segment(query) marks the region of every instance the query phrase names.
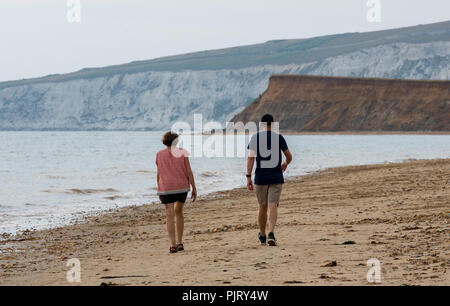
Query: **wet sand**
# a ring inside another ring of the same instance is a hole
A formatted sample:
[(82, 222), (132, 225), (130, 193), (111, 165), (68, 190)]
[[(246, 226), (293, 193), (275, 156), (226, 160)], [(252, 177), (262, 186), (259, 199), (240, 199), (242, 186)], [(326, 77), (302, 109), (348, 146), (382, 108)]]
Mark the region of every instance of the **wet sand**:
[(81, 263), (81, 285), (99, 285), (103, 283), (111, 285), (367, 285), (367, 259), (376, 258), (381, 262), (381, 285), (450, 285), (450, 160), (417, 161), (395, 164), (335, 168), (290, 180), (284, 186), (276, 234), (279, 241), (279, 247), (259, 246), (257, 239), (257, 204), (254, 194), (244, 189), (216, 193), (195, 202), (186, 204), (185, 251), (177, 254), (169, 254), (163, 207), (156, 204), (125, 208), (89, 218), (84, 222), (55, 229), (25, 233), (15, 237), (6, 237), (0, 243), (0, 285), (80, 285), (67, 283), (66, 276), (68, 258), (78, 258)]

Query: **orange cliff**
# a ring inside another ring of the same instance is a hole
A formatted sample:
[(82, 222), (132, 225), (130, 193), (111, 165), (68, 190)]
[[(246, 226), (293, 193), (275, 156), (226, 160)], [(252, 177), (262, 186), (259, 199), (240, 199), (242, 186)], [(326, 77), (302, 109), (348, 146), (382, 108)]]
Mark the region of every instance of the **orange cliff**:
[(270, 112), (280, 124), (280, 129), (286, 131), (322, 132), (331, 131), (450, 131), (450, 81), (438, 81), (386, 79), (287, 75), (274, 75), (270, 79), (268, 88), (263, 94), (240, 113), (233, 118), (230, 122), (258, 122), (262, 115)]

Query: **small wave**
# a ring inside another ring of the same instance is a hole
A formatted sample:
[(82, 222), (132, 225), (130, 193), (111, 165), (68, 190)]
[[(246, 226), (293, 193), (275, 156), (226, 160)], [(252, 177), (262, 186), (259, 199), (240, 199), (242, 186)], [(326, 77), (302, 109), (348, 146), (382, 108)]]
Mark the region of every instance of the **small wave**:
[(200, 174), (202, 175), (200, 176), (205, 177), (215, 177), (220, 175), (216, 172), (213, 172), (207, 171)]
[(67, 179), (63, 176), (58, 176), (48, 175), (47, 178), (55, 180)]
[(113, 200), (112, 201), (114, 200), (121, 199), (128, 199), (133, 197), (133, 194), (131, 193), (125, 193), (125, 194), (110, 196), (104, 198), (109, 200)]
[(137, 173), (150, 174), (151, 172), (152, 171), (146, 170), (138, 170)]
[(41, 206), (39, 204), (27, 203), (25, 203), (25, 206)]
[(155, 197), (156, 195), (156, 193), (152, 193), (150, 194), (143, 194), (140, 196), (145, 197)]
[(114, 201), (115, 200), (121, 198), (121, 196), (116, 195), (114, 196), (105, 197), (105, 199)]
[(117, 192), (119, 191), (112, 188), (104, 189), (81, 189), (73, 188), (75, 189), (71, 189), (66, 193), (77, 194), (85, 194), (104, 193), (113, 192)]

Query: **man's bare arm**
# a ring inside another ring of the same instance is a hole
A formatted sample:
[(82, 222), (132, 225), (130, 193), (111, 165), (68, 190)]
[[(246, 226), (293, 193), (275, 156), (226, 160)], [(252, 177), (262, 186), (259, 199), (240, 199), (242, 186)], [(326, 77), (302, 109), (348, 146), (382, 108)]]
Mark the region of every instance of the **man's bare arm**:
[(284, 156), (285, 154), (286, 160), (281, 166), (283, 173), (287, 168), (287, 167), (292, 161), (292, 155), (290, 151), (289, 150), (283, 151)]

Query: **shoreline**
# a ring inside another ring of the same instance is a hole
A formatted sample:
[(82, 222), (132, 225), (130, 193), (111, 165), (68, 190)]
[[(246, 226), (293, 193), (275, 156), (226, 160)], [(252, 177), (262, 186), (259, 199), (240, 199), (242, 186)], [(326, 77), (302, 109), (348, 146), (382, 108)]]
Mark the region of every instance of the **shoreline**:
[[(103, 282), (122, 285), (271, 285), (283, 285), (295, 280), (298, 284), (317, 285), (356, 285), (365, 284), (366, 259), (377, 257), (383, 262), (385, 284), (449, 284), (450, 253), (445, 247), (445, 233), (448, 229), (450, 192), (447, 186), (450, 176), (450, 159), (436, 159), (384, 164), (330, 168), (302, 176), (288, 177), (283, 193), (277, 230), (280, 248), (261, 248), (255, 242), (257, 204), (253, 194), (242, 188), (216, 192), (203, 196), (195, 203), (186, 203), (185, 253), (167, 255), (168, 243), (164, 226), (164, 212), (161, 205), (149, 204), (125, 207), (88, 216), (84, 221), (52, 229), (25, 232), (0, 242), (0, 285), (21, 284), (67, 285), (65, 262), (71, 258), (79, 258), (83, 268), (82, 285), (98, 285)], [(321, 267), (329, 261), (338, 261), (335, 268)], [(300, 268), (292, 275), (288, 272), (293, 264)], [(356, 241), (355, 245), (342, 245), (346, 241)], [(181, 270), (173, 271), (173, 265)], [(270, 276), (272, 282), (262, 276)]]
[[(160, 205), (159, 200), (152, 201), (143, 203), (126, 205), (117, 206), (113, 208), (101, 208), (97, 209), (76, 211), (68, 213), (69, 217), (64, 220), (54, 224), (40, 227), (36, 226), (33, 226), (19, 230), (15, 232), (0, 232), (0, 243), (3, 241), (28, 232), (35, 232), (55, 229), (81, 223), (95, 216), (96, 217), (106, 214), (112, 213), (119, 210), (149, 205)], [(325, 168), (305, 173), (300, 175), (296, 174), (291, 176), (285, 176), (285, 181), (296, 180), (312, 175), (328, 171), (328, 169), (363, 166), (380, 165), (398, 163), (405, 163), (413, 161), (417, 161), (436, 160), (434, 159), (421, 159), (410, 158), (397, 162), (377, 162), (365, 164), (340, 166)], [(225, 193), (230, 193), (236, 190), (245, 189), (245, 185), (240, 187), (230, 187), (226, 189), (215, 191), (198, 196), (198, 200), (205, 200), (216, 199), (216, 197)]]

